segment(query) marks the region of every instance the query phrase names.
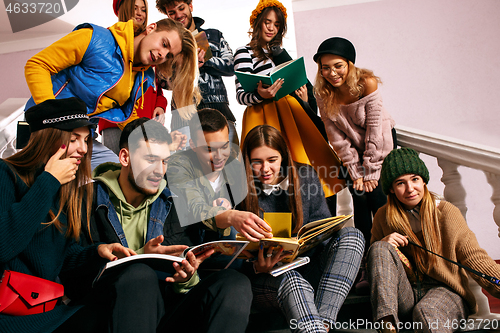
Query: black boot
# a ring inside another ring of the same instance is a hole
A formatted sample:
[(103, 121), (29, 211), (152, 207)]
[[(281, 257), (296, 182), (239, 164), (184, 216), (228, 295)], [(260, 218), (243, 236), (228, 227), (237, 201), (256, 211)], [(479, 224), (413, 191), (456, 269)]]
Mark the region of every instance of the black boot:
[(355, 284), (355, 291), (358, 296), (367, 295), (371, 294), (370, 293), (368, 278), (368, 275), (366, 271), (366, 262), (365, 257), (363, 257), (361, 262), (360, 269), (358, 274), (358, 278), (359, 278)]

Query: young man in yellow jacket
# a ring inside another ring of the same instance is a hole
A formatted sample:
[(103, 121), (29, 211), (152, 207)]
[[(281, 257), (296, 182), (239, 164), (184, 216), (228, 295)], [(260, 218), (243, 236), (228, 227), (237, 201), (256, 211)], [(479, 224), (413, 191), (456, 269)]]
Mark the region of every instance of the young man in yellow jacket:
[[(138, 31), (132, 20), (127, 22), (119, 22), (107, 29), (91, 24), (83, 24), (76, 27), (74, 31), (48, 47), (29, 59), (25, 67), (25, 75), (32, 97), (26, 105), (26, 109), (47, 99), (78, 97), (86, 103), (88, 115), (95, 118), (100, 117), (116, 123), (127, 122), (137, 118), (134, 110), (136, 104), (147, 89), (156, 83), (153, 75), (145, 70), (154, 65), (166, 78), (172, 75), (172, 67), (182, 63), (183, 70), (195, 77), (197, 65), (196, 45), (193, 36), (180, 24), (168, 18), (149, 25), (142, 31)], [(116, 155), (100, 144), (94, 145), (92, 168), (103, 162), (111, 161), (118, 162)]]

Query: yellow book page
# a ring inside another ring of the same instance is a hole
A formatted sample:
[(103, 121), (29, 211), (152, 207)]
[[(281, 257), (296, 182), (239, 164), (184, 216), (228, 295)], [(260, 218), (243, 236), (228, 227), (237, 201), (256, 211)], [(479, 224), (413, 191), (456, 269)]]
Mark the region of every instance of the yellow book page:
[(271, 226), (273, 235), (275, 237), (290, 238), (292, 229), (292, 214), (283, 212), (263, 212), (263, 220)]
[(341, 216), (337, 216), (324, 219), (315, 221), (308, 223), (301, 228), (296, 236), (300, 239), (305, 237), (309, 234), (315, 233), (315, 232), (324, 228), (328, 228), (331, 224), (335, 224), (340, 223), (344, 220), (346, 220), (352, 217), (352, 215), (339, 215)]
[[(281, 262), (289, 262), (295, 259), (298, 253), (299, 245), (296, 238), (286, 238), (274, 237), (272, 238), (265, 238), (260, 240), (260, 242), (250, 242), (244, 250), (249, 252), (256, 258), (257, 258), (261, 242), (264, 250), (264, 255), (266, 255), (268, 247), (274, 247), (273, 251), (273, 255), (277, 253), (282, 247), (284, 252), (288, 254)], [(245, 240), (247, 239), (240, 234), (236, 234), (236, 240)], [(243, 253), (237, 258), (244, 259), (249, 259)]]
[(341, 229), (344, 226), (348, 219), (347, 219), (337, 224), (331, 224), (330, 228), (319, 230), (312, 234), (302, 239), (298, 240), (300, 247), (298, 255), (300, 255), (304, 253), (315, 246), (331, 237), (334, 233)]

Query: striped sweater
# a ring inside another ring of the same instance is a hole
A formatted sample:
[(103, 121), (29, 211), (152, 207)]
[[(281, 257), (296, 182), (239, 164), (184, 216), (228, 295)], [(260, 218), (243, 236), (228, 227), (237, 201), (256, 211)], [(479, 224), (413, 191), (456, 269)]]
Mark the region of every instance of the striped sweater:
[[(240, 47), (236, 50), (234, 60), (235, 58), (234, 71), (248, 72), (253, 74), (268, 75), (275, 66), (273, 62), (268, 58), (262, 60), (255, 58), (249, 45)], [(237, 78), (235, 78), (237, 100), (240, 104), (249, 106), (259, 104), (265, 100), (258, 94), (256, 90), (253, 92), (245, 92)]]

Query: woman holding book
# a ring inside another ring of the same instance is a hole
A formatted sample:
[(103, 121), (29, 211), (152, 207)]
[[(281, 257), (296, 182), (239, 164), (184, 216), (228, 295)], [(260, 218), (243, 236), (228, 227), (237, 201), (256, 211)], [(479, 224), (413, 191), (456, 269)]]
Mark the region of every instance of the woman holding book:
[[(437, 332), (453, 332), (452, 328), (444, 326), (446, 322), (463, 323), (469, 315), (477, 311), (476, 301), (469, 286), (467, 271), (419, 247), (421, 247), (485, 274), (500, 278), (500, 265), (496, 264), (479, 245), (473, 232), (469, 229), (465, 220), (458, 208), (446, 201), (439, 201), (437, 196), (428, 191), (429, 171), (414, 149), (405, 148), (392, 150), (384, 160), (381, 173), (381, 183), (383, 191), (388, 195), (388, 203), (378, 210), (374, 218), (372, 231), (371, 246), (368, 252), (368, 268), (370, 285), (372, 292), (371, 298), (374, 320), (384, 322), (384, 332), (396, 332), (396, 328), (401, 321), (409, 320), (422, 323), (424, 332), (429, 331), (429, 324), (434, 323)], [(500, 298), (500, 287), (474, 274), (469, 275), (493, 296)]]
[[(121, 132), (127, 123), (137, 118), (144, 117), (155, 120), (163, 124), (165, 120), (165, 113), (168, 103), (163, 94), (163, 90), (168, 88), (165, 80), (161, 80), (164, 76), (155, 75), (153, 68), (149, 68), (145, 73), (145, 77), (149, 79), (155, 76), (155, 83), (150, 85), (148, 89), (144, 91), (142, 96), (136, 103), (134, 114), (127, 122), (115, 123), (104, 119), (100, 119), (98, 124), (99, 132), (102, 136), (102, 143), (117, 155), (119, 154), (119, 140)], [(147, 28), (148, 8), (147, 0), (113, 0), (113, 8), (115, 15), (119, 18), (119, 22), (126, 22), (130, 20), (134, 20), (134, 35), (138, 35)], [(186, 144), (186, 136), (176, 130), (171, 133), (173, 142), (170, 146), (171, 151), (175, 151), (179, 148)], [(189, 76), (194, 80), (197, 70), (191, 67)], [(185, 91), (184, 95), (188, 94), (190, 87), (187, 86), (183, 89), (178, 91)], [(192, 92), (189, 96), (180, 96), (187, 102), (190, 96), (192, 99)], [(187, 84), (188, 80), (178, 84), (183, 85)]]
[[(367, 250), (372, 222), (372, 217), (380, 207), (386, 203), (386, 197), (383, 193), (379, 183), (381, 166), (384, 158), (396, 145), (394, 126), (394, 121), (383, 106), (381, 94), (378, 89), (378, 85), (381, 81), (372, 71), (354, 66), (356, 55), (355, 48), (351, 42), (346, 39), (338, 37), (333, 37), (322, 42), (314, 56), (314, 60), (318, 65), (318, 69), (314, 88), (321, 117), (325, 125), (329, 141), (342, 162), (344, 176), (348, 181), (349, 188), (353, 199), (355, 226), (362, 231), (366, 241), (365, 250)], [(361, 280), (356, 285), (356, 292), (368, 294), (368, 285), (363, 264), (361, 271)]]
[[(264, 88), (261, 81), (254, 91), (245, 91), (236, 78), (236, 89), (238, 103), (248, 106), (243, 116), (241, 141), (243, 142), (248, 132), (257, 125), (268, 124), (280, 130), (289, 146), (294, 160), (314, 167), (320, 177), (327, 197), (332, 196), (341, 189), (343, 184), (335, 177), (331, 177), (331, 168), (338, 165), (337, 159), (327, 142), (324, 126), (317, 115), (316, 104), (312, 91), (312, 87), (309, 83), (277, 101), (272, 100), (284, 82), (281, 78), (272, 85)], [(287, 52), (281, 48), (283, 38), (287, 30), (286, 24), (287, 12), (285, 7), (277, 0), (261, 0), (250, 18), (251, 32), (251, 39), (250, 43), (237, 49), (235, 53), (235, 71), (264, 75), (268, 75), (276, 66), (292, 59)], [(331, 211), (335, 212), (335, 201), (332, 197), (331, 204)]]
[[(0, 161), (0, 272), (11, 271), (30, 275), (54, 282), (65, 272), (96, 270), (108, 261), (121, 257), (130, 256), (133, 252), (119, 244), (101, 244), (84, 248), (77, 243), (81, 228), (81, 220), (88, 224), (92, 192), (90, 157), (92, 148), (87, 110), (84, 102), (76, 98), (55, 100), (47, 100), (27, 110), (25, 115), (31, 131), (31, 136), (26, 147), (15, 155)], [(102, 331), (102, 324), (111, 318), (111, 314), (96, 301), (89, 306), (57, 304), (53, 310), (44, 313), (21, 316), (6, 315), (0, 310), (0, 332), (48, 332), (57, 331), (59, 326), (66, 322), (65, 330), (60, 327), (61, 331), (86, 332)], [(7, 291), (3, 289), (0, 294), (2, 308), (6, 306)], [(86, 315), (93, 315), (91, 322)], [(41, 290), (40, 299), (44, 296)], [(82, 206), (82, 201), (88, 203)], [(146, 281), (137, 281), (141, 284)]]
[[(304, 254), (311, 258), (311, 262), (307, 265), (275, 277), (268, 274), (259, 274), (269, 272), (282, 258), (282, 250), (261, 248), (250, 273), (254, 295), (254, 305), (260, 308), (280, 308), (288, 322), (295, 321), (299, 327), (309, 327), (304, 332), (324, 332), (333, 327), (338, 313), (355, 279), (364, 249), (363, 235), (355, 228), (347, 227), (340, 230), (332, 237)], [(260, 215), (262, 211), (269, 212), (290, 212), (292, 216), (292, 233), (296, 234), (303, 225), (313, 221), (330, 217), (320, 182), (313, 168), (307, 165), (294, 162), (284, 138), (277, 129), (268, 125), (260, 125), (250, 131), (243, 142), (242, 152), (246, 170), (248, 186), (248, 195), (241, 205), (241, 209)]]

